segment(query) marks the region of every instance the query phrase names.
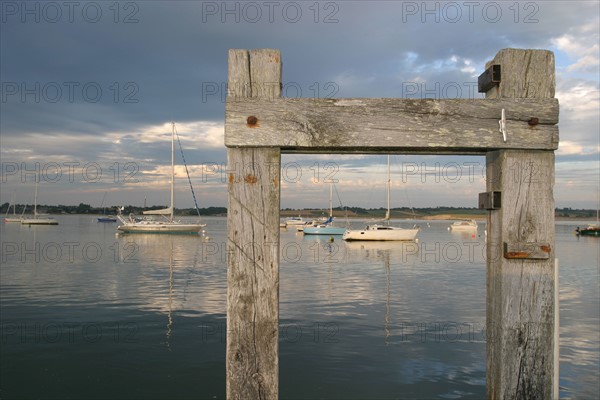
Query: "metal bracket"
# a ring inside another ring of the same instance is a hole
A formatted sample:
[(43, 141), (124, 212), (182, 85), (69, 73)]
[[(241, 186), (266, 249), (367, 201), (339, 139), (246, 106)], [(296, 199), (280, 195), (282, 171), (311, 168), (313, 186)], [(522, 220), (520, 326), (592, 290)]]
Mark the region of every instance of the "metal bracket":
[(478, 93), (484, 93), (488, 91), (495, 86), (499, 85), (501, 81), (501, 65), (497, 64), (492, 65), (484, 72), (478, 77)]
[(496, 210), (501, 208), (501, 191), (493, 191), (487, 192), (479, 193), (479, 209)]
[(506, 144), (507, 140), (506, 125), (506, 122), (505, 109), (503, 108), (501, 112), (501, 118), (499, 121), (499, 126), (500, 126), (499, 130), (502, 134), (503, 136), (503, 140)]
[(524, 242), (510, 243), (504, 242), (503, 246), (504, 248), (503, 254), (505, 259), (521, 259), (542, 260), (549, 259), (552, 248), (548, 243), (528, 242)]

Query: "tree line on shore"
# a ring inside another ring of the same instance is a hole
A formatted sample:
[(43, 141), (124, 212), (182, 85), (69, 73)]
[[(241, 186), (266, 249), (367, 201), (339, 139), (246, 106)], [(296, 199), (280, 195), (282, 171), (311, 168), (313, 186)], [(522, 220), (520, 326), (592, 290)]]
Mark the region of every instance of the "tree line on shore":
[[(418, 208), (398, 207), (391, 210), (392, 217), (399, 218), (419, 218), (447, 214), (469, 217), (486, 216), (486, 211), (471, 207), (459, 207), (439, 206), (435, 207)], [(77, 205), (38, 205), (38, 211), (51, 214), (114, 214), (118, 211), (116, 206), (108, 207), (93, 207), (88, 204), (81, 203)], [(385, 208), (337, 207), (333, 209), (335, 217), (353, 217), (376, 218), (385, 216)], [(224, 216), (228, 213), (226, 207), (211, 206), (197, 209), (189, 208), (176, 209), (176, 214), (186, 216), (200, 215), (205, 216)], [(568, 207), (556, 208), (556, 217), (577, 218), (595, 218), (596, 210), (586, 209), (575, 209)], [(281, 210), (281, 217), (289, 216), (318, 217), (328, 214), (328, 210), (313, 208), (297, 209), (285, 208)], [(134, 213), (140, 215), (142, 211), (165, 208), (167, 206), (160, 206), (142, 207), (129, 205), (124, 207), (123, 214)], [(16, 214), (21, 214), (25, 206), (27, 215), (33, 213), (33, 205), (16, 204)], [(0, 213), (5, 214), (9, 206), (8, 202), (0, 205)]]

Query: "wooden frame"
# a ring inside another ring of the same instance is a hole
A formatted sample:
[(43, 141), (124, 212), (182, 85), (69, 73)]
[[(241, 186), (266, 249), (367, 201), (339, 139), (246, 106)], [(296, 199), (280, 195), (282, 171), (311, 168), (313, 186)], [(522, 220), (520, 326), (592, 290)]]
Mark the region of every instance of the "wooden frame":
[(487, 399), (522, 398), (551, 399), (554, 382), (555, 263), (554, 258), (554, 151), (558, 146), (558, 102), (554, 97), (554, 55), (547, 50), (502, 49), (487, 66), (498, 65), (503, 69), (501, 81), (487, 86), (486, 100), (340, 99), (281, 99), (281, 58), (278, 50), (229, 50), (228, 97), (226, 107), (225, 143), (228, 148), (228, 262), (227, 349), (227, 396), (231, 399), (274, 399), (278, 397), (279, 246), (280, 174), (282, 152), (323, 153), (485, 154), (487, 161), (487, 192), (501, 197), (501, 206), (490, 207), (488, 214), (487, 275)]

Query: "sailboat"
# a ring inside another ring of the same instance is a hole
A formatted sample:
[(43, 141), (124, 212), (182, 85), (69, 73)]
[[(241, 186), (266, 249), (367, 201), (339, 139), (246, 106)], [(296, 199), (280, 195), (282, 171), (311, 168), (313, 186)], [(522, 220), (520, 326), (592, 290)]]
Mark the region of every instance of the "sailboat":
[[(108, 223), (117, 222), (117, 218), (113, 215), (106, 215), (106, 210), (105, 206), (103, 210), (103, 214), (101, 217), (97, 217), (97, 222)], [(105, 192), (101, 203), (101, 207), (103, 207), (107, 192)]]
[(34, 200), (34, 214), (33, 218), (23, 218), (20, 220), (21, 224), (26, 225), (58, 225), (58, 221), (53, 218), (45, 216), (48, 214), (38, 214), (37, 211), (38, 184), (39, 180), (39, 176), (36, 176), (36, 180)]
[(580, 229), (578, 226), (574, 233), (578, 236), (600, 236), (600, 186), (598, 187), (597, 202), (596, 219), (596, 223), (588, 225), (586, 228)]
[(405, 229), (405, 228), (390, 226), (390, 181), (390, 158), (388, 154), (387, 165), (387, 208), (384, 225), (375, 224), (366, 226), (363, 230), (346, 230), (343, 235), (343, 239), (348, 241), (353, 240), (393, 241), (410, 241), (415, 240), (419, 230), (418, 228)]
[(170, 206), (164, 209), (144, 211), (143, 215), (159, 215), (164, 218), (160, 220), (152, 219), (140, 219), (131, 214), (126, 218), (122, 215), (123, 207), (120, 208), (117, 217), (122, 224), (116, 228), (121, 232), (126, 233), (159, 233), (182, 234), (198, 234), (201, 229), (207, 225), (201, 224), (194, 224), (184, 223), (174, 220), (174, 181), (175, 177), (174, 160), (175, 123), (172, 123), (171, 154), (171, 174), (170, 197)]
[[(11, 202), (8, 207), (7, 210), (5, 217), (3, 221), (6, 223), (21, 222), (22, 216), (20, 217), (19, 218), (16, 214), (16, 209), (15, 196), (14, 193), (12, 199), (11, 197)], [(13, 212), (12, 217), (9, 216), (11, 205), (13, 209)], [(25, 211), (25, 207), (24, 210), (22, 211)]]
[(343, 235), (346, 230), (346, 228), (332, 226), (333, 220), (332, 200), (333, 194), (333, 184), (330, 185), (329, 210), (329, 218), (325, 221), (323, 223), (311, 226), (307, 226), (303, 228), (304, 234), (325, 235)]

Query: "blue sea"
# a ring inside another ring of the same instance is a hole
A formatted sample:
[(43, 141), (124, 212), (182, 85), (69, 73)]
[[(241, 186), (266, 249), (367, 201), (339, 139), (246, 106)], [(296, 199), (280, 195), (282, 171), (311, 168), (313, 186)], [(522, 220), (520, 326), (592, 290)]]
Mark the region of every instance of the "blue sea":
[[(24, 226), (6, 223), (1, 226), (0, 311), (0, 399), (38, 398), (43, 399), (225, 399), (226, 277), (226, 218), (202, 218), (207, 225), (205, 236), (116, 235), (116, 224), (97, 223), (94, 216), (58, 216), (59, 226)], [(449, 233), (447, 221), (420, 222), (419, 243), (345, 243), (338, 237), (304, 236), (291, 229), (281, 231), (280, 302), (280, 398), (287, 399), (480, 399), (486, 396), (485, 334), (486, 276), (484, 223), (473, 233)], [(599, 397), (600, 365), (600, 296), (599, 291), (600, 239), (574, 236), (573, 231), (581, 222), (558, 222), (556, 226), (556, 251), (560, 264), (560, 396), (566, 399), (593, 399)], [(359, 227), (363, 222), (353, 219), (352, 226)]]

